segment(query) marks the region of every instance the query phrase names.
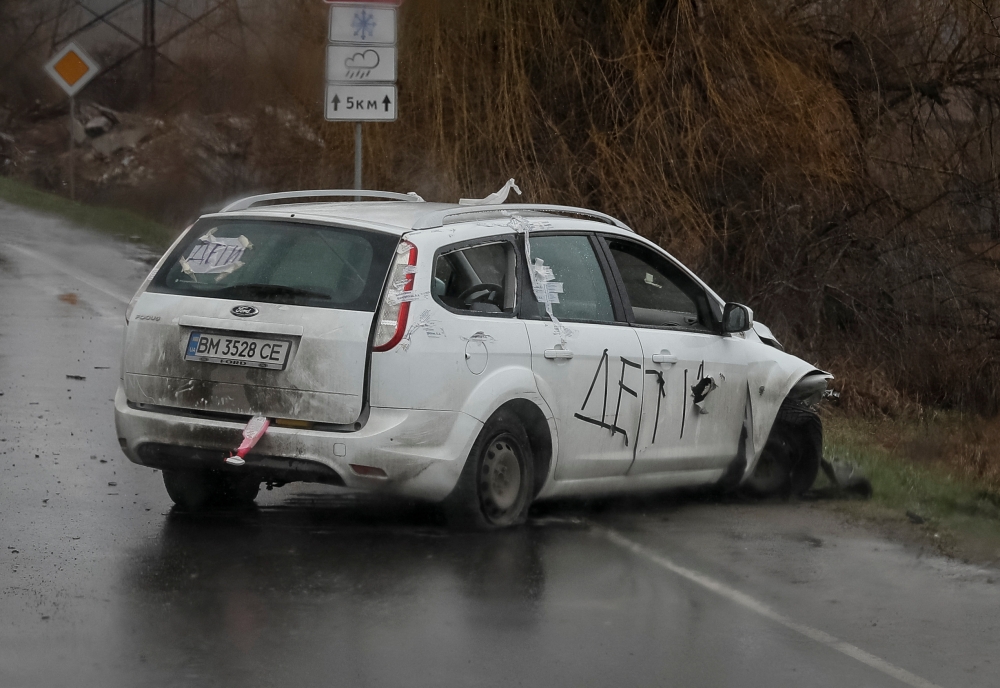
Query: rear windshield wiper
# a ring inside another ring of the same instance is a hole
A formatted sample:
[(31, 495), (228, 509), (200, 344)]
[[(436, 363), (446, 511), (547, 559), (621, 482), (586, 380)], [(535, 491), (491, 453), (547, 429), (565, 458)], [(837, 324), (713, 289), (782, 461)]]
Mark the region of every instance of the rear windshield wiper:
[(289, 286), (258, 283), (252, 283), (228, 286), (214, 293), (219, 294), (244, 294), (265, 298), (270, 296), (277, 297), (304, 297), (323, 300), (328, 300), (332, 298), (327, 294)]

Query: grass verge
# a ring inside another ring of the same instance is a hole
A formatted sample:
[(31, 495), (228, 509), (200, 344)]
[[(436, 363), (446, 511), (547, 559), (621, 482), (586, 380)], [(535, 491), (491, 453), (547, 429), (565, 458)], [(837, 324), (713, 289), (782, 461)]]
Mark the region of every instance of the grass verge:
[(108, 234), (134, 241), (139, 241), (152, 247), (161, 249), (167, 247), (175, 234), (165, 226), (127, 210), (101, 206), (92, 206), (72, 201), (57, 195), (41, 191), (20, 181), (6, 177), (0, 177), (0, 200), (31, 209), (60, 216), (74, 223)]
[(871, 502), (847, 502), (845, 507), (852, 515), (900, 525), (908, 524), (917, 529), (920, 538), (928, 540), (946, 553), (976, 562), (996, 564), (1000, 559), (1000, 498), (991, 476), (972, 469), (964, 455), (983, 438), (982, 425), (991, 422), (980, 419), (977, 423), (959, 416), (938, 413), (933, 419), (872, 421), (836, 416), (825, 418), (825, 453), (828, 458), (850, 461), (859, 465), (872, 482), (874, 493)]

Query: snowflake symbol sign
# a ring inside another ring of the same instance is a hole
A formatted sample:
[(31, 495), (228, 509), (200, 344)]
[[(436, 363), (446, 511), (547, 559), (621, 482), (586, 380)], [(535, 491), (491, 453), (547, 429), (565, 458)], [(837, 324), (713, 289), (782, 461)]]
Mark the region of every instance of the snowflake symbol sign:
[(374, 15), (367, 12), (366, 10), (362, 9), (361, 12), (355, 15), (352, 22), (352, 27), (354, 30), (354, 36), (358, 36), (363, 40), (369, 38), (374, 34), (374, 30), (376, 26)]

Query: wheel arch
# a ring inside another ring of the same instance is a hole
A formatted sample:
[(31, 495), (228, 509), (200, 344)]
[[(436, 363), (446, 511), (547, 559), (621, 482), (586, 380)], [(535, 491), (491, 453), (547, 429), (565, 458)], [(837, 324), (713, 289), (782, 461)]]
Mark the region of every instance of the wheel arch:
[(528, 437), (534, 463), (534, 483), (532, 497), (537, 497), (546, 483), (552, 466), (553, 448), (553, 437), (549, 421), (537, 404), (525, 398), (516, 398), (508, 401), (498, 408), (495, 413), (502, 411), (508, 411), (514, 414), (521, 422)]
[(528, 435), (535, 461), (535, 483), (533, 496), (537, 496), (548, 481), (553, 468), (558, 449), (558, 441), (553, 413), (538, 391), (535, 377), (530, 369), (519, 366), (509, 366), (493, 371), (477, 385), (463, 405), (463, 410), (485, 424), (494, 415), (503, 408), (515, 414), (522, 423)]
[(771, 359), (763, 362), (751, 364), (749, 372), (747, 393), (750, 406), (753, 452), (744, 472), (744, 478), (752, 473), (768, 439), (781, 405), (788, 399), (805, 399), (820, 396), (833, 375), (793, 356), (771, 349)]

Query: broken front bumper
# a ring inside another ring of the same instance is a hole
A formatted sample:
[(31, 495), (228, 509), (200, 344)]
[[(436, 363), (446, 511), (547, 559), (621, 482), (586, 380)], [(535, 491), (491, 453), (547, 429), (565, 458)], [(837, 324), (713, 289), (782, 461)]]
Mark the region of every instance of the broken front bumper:
[[(481, 422), (462, 412), (379, 408), (371, 408), (368, 420), (362, 428), (354, 432), (321, 431), (271, 426), (246, 458), (246, 465), (239, 468), (227, 467), (223, 461), (240, 444), (246, 421), (223, 420), (140, 409), (128, 404), (123, 387), (119, 386), (115, 400), (115, 419), (119, 441), (126, 456), (135, 463), (161, 469), (211, 469), (252, 472), (261, 476), (262, 481), (289, 482), (295, 480), (333, 484), (359, 489), (384, 491), (431, 501), (440, 501), (452, 491), (481, 428)], [(386, 477), (359, 475), (351, 465), (381, 469)]]

